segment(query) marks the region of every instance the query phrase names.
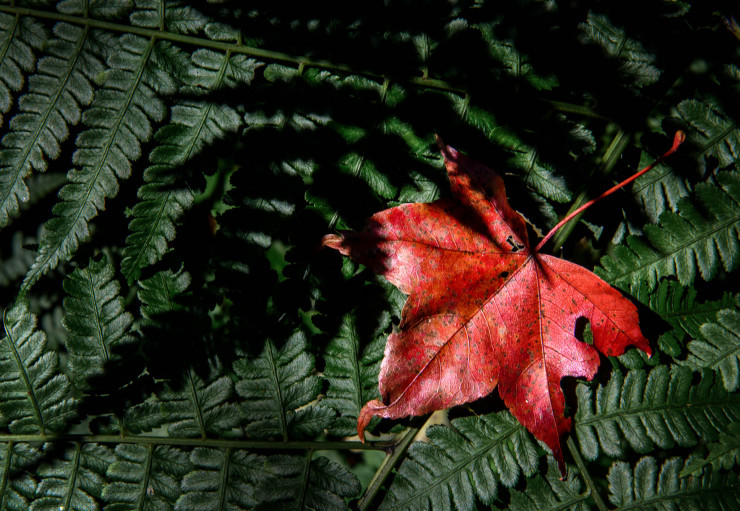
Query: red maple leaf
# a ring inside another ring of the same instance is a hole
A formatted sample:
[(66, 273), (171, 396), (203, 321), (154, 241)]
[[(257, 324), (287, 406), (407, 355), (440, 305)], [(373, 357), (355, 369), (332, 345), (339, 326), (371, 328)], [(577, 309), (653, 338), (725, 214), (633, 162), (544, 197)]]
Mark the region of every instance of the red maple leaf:
[[(637, 308), (612, 287), (584, 267), (537, 251), (550, 235), (532, 250), (523, 218), (508, 204), (502, 178), (490, 169), (440, 142), (454, 198), (425, 203), (404, 204), (372, 215), (363, 231), (324, 236), (323, 243), (382, 275), (407, 295), (398, 332), (389, 335), (378, 381), (383, 401), (373, 400), (364, 405), (357, 422), (360, 438), (373, 415), (392, 419), (444, 409), (486, 396), (496, 388), (512, 414), (538, 439), (544, 442), (552, 451), (563, 473), (565, 468), (559, 437), (570, 430), (571, 419), (564, 416), (565, 400), (560, 384), (563, 376), (593, 378), (599, 366), (599, 352), (609, 356), (621, 355), (629, 344), (651, 354), (649, 344), (639, 329)], [(576, 339), (576, 323), (581, 317), (589, 321), (593, 337), (593, 346)]]

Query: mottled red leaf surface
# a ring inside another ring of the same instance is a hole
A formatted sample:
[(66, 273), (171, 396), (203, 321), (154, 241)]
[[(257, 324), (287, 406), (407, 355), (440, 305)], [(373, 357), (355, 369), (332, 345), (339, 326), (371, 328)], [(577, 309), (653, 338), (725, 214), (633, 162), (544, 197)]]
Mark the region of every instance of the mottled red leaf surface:
[[(531, 248), (523, 218), (508, 205), (502, 178), (487, 167), (440, 143), (454, 198), (425, 203), (405, 204), (377, 213), (368, 220), (365, 230), (325, 236), (324, 243), (379, 273), (408, 295), (398, 332), (389, 335), (378, 381), (383, 400), (366, 403), (357, 422), (361, 439), (372, 416), (395, 418), (422, 414), (475, 400), (492, 392), (496, 388), (509, 410), (530, 432), (550, 448), (564, 473), (560, 436), (570, 430), (570, 419), (564, 416), (565, 400), (560, 381), (566, 376), (593, 378), (599, 366), (599, 352), (620, 356), (629, 344), (652, 353), (639, 328), (636, 307), (608, 284), (582, 266), (551, 256), (537, 253)], [(580, 341), (575, 336), (578, 318), (588, 319), (593, 335), (593, 346)]]

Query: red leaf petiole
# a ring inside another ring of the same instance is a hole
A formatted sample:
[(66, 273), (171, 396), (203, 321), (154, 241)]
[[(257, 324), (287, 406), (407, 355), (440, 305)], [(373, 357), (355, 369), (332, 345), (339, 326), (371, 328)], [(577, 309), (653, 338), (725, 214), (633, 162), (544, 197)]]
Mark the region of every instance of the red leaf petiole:
[(652, 163), (629, 178), (619, 183), (595, 198), (589, 201), (565, 217), (541, 240), (534, 250), (537, 254), (550, 238), (564, 225), (580, 213), (598, 201), (610, 195), (621, 188), (635, 180), (639, 177), (647, 172), (663, 161), (669, 156), (676, 152), (678, 148), (685, 139), (685, 135), (683, 131), (679, 130), (675, 133), (673, 144), (671, 148)]

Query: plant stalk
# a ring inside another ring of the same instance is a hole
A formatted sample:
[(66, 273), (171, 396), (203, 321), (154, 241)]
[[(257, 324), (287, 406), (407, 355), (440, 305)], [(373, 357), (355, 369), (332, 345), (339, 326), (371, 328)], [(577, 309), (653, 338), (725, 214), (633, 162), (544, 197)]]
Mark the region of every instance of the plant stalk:
[(573, 457), (581, 475), (589, 489), (590, 494), (593, 499), (596, 506), (600, 511), (608, 511), (608, 508), (603, 500), (586, 468), (585, 463), (580, 453), (571, 436), (569, 434), (566, 443), (570, 452)]
[(589, 207), (635, 180), (639, 177), (652, 169), (663, 161), (669, 156), (676, 152), (678, 148), (685, 139), (685, 133), (679, 130), (675, 133), (673, 144), (671, 148), (652, 163), (629, 178), (621, 182), (604, 192), (600, 195), (584, 204), (569, 214), (554, 227), (540, 242), (533, 251), (537, 254), (541, 249), (558, 230), (576, 216)]

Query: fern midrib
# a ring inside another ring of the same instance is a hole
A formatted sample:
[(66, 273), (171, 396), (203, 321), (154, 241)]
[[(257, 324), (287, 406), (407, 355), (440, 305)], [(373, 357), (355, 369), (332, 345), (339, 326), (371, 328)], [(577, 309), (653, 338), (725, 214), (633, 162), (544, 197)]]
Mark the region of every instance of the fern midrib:
[[(693, 357), (702, 364), (702, 367), (706, 367), (714, 369), (718, 369), (717, 366), (723, 361), (735, 355), (740, 355), (740, 342), (738, 345), (732, 346), (725, 351), (719, 348), (716, 352), (720, 354), (710, 360), (712, 361), (707, 361), (707, 359), (703, 359), (692, 353)], [(711, 339), (705, 338), (705, 341), (697, 340), (706, 346), (717, 347), (717, 344), (709, 344)], [(690, 358), (684, 362), (687, 366), (691, 367), (690, 362)], [(696, 340), (692, 342), (698, 342)]]
[[(10, 350), (26, 390), (27, 397), (30, 402), (32, 412), (36, 420), (41, 436), (46, 434), (44, 421), (34, 387), (31, 382), (16, 347), (15, 340), (10, 329), (8, 329), (5, 317), (4, 318), (6, 336), (4, 340), (10, 346)], [(32, 336), (33, 332), (28, 335)]]
[[(429, 493), (435, 488), (440, 486), (448, 480), (462, 471), (469, 465), (481, 458), (488, 455), (488, 453), (498, 446), (502, 444), (524, 427), (517, 423), (517, 424), (510, 427), (509, 431), (497, 436), (496, 441), (483, 448), (476, 450), (470, 455), (463, 459), (460, 463), (456, 463), (454, 467), (442, 478), (436, 478), (434, 483), (411, 495), (405, 500), (401, 502), (396, 502), (388, 509), (410, 509), (409, 504), (417, 501), (421, 496)], [(465, 444), (473, 445), (469, 439), (464, 437)], [(457, 449), (458, 453), (463, 449)], [(414, 485), (414, 489), (418, 488)]]
[[(621, 419), (631, 416), (639, 416), (653, 412), (658, 413), (675, 410), (687, 414), (687, 410), (711, 409), (717, 407), (726, 410), (728, 406), (735, 406), (740, 407), (740, 395), (738, 395), (738, 402), (729, 401), (711, 401), (689, 402), (678, 405), (674, 405), (668, 404), (659, 406), (630, 409), (625, 412), (617, 411), (598, 415), (594, 414), (589, 419), (577, 419), (575, 422), (576, 429), (582, 426), (587, 426), (610, 420)], [(688, 420), (685, 415), (681, 419)], [(727, 393), (728, 397), (734, 395)], [(692, 426), (692, 430), (696, 431)]]
[(79, 468), (81, 453), (81, 444), (75, 442), (75, 452), (72, 464), (72, 468), (69, 480), (68, 479), (67, 490), (65, 493), (63, 504), (59, 507), (59, 511), (67, 511), (71, 509), (70, 505), (74, 491), (76, 486)]
[(201, 406), (192, 373), (192, 369), (187, 370), (188, 388), (190, 399), (194, 409), (194, 414), (201, 434), (201, 438), (203, 439), (207, 438), (207, 434)]
[(152, 468), (154, 445), (150, 443), (147, 447), (147, 455), (143, 474), (142, 481), (137, 500), (137, 509), (140, 511), (144, 510), (146, 502), (146, 498), (148, 491)]
[[(616, 283), (622, 281), (631, 275), (638, 274), (646, 269), (654, 266), (674, 255), (678, 253), (704, 241), (708, 238), (720, 231), (726, 230), (732, 225), (740, 222), (740, 218), (736, 217), (729, 218), (724, 222), (720, 222), (716, 228), (702, 231), (700, 235), (691, 238), (691, 240), (680, 244), (676, 247), (664, 252), (653, 244), (648, 238), (652, 251), (660, 257), (654, 257), (644, 263), (636, 265), (630, 266), (630, 270), (619, 273), (615, 276), (609, 275), (609, 281)], [(710, 225), (715, 225), (712, 221)], [(687, 219), (682, 217), (683, 221)], [(713, 220), (720, 220), (716, 218)], [(630, 249), (634, 254), (634, 251)]]
[(719, 132), (719, 133), (708, 139), (707, 144), (703, 145), (699, 154), (703, 154), (710, 149), (729, 136), (737, 127), (736, 123), (732, 122), (723, 130)]
[[(9, 49), (12, 42), (16, 36), (16, 32), (18, 29), (20, 18), (20, 14), (13, 13), (11, 14), (15, 14), (13, 25), (11, 29), (7, 31), (8, 35), (6, 42), (0, 52), (0, 63), (4, 62), (6, 58), (10, 58), (8, 56)], [(0, 6), (0, 12), (3, 12), (2, 6)]]
[(37, 146), (37, 142), (47, 124), (51, 112), (56, 110), (56, 106), (62, 93), (65, 89), (78, 61), (88, 34), (90, 29), (86, 27), (75, 48), (75, 54), (68, 67), (65, 75), (55, 92), (53, 99), (49, 104), (37, 125), (30, 142), (26, 144), (24, 149), (13, 170), (14, 175), (12, 184), (8, 188), (7, 192), (4, 197), (0, 200), (0, 209), (4, 209), (5, 204), (11, 195), (18, 182), (22, 180), (29, 172), (24, 172), (24, 167), (31, 167), (30, 163), (28, 159), (31, 152)]
[(89, 291), (92, 301), (95, 317), (95, 323), (97, 334), (97, 339), (104, 356), (104, 363), (109, 360), (109, 356), (108, 349), (105, 343), (105, 336), (103, 331), (99, 305), (99, 301), (96, 295), (96, 291), (93, 274), (88, 267), (87, 274), (87, 282), (89, 287)]
[(14, 442), (11, 441), (5, 444), (6, 451), (3, 460), (3, 470), (2, 479), (0, 483), (0, 509), (6, 509), (5, 505), (5, 499), (6, 491), (8, 487), (9, 476), (11, 465), (13, 450)]
[(225, 502), (226, 504), (226, 493), (230, 466), (231, 448), (227, 447), (224, 452), (224, 462), (221, 471), (221, 476), (218, 491), (218, 503), (216, 509), (221, 510), (226, 509)]
[(284, 399), (283, 399), (279, 376), (277, 373), (277, 362), (274, 351), (274, 346), (270, 340), (266, 344), (266, 353), (269, 360), (270, 372), (270, 377), (274, 385), (278, 418), (280, 425), (283, 442), (287, 442), (289, 438), (288, 433), (287, 420)]

